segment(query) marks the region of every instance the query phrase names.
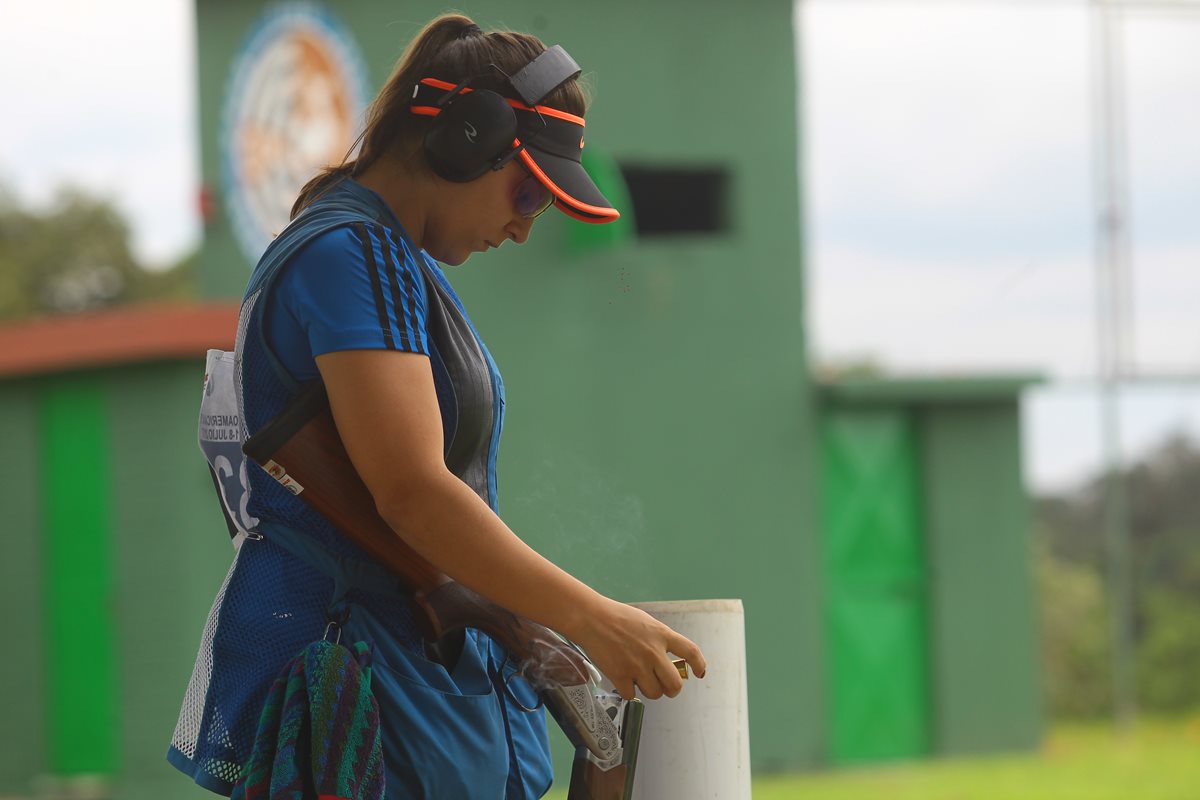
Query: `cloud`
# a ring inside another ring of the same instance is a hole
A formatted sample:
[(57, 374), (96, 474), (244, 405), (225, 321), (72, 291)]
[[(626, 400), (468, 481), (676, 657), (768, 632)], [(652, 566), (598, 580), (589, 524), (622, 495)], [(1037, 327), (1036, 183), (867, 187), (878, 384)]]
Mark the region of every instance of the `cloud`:
[[(1079, 377), (1096, 374), (1094, 287), (1090, 47), (1088, 5), (807, 1), (800, 4), (805, 151), (810, 331), (817, 362), (874, 357), (896, 372), (941, 373), (1034, 370), (1056, 381), (1026, 394), (1024, 405), (1025, 472), (1028, 484), (1044, 492), (1071, 487), (1101, 469), (1103, 454), (1097, 386)], [(1147, 372), (1200, 373), (1200, 333), (1195, 324), (1196, 297), (1200, 297), (1200, 103), (1200, 12), (1184, 20), (1126, 13), (1122, 29), (1129, 163), (1129, 214), (1134, 282), (1135, 365)], [(1120, 404), (1122, 453), (1134, 459), (1175, 430), (1200, 438), (1200, 384), (1169, 382), (1126, 388)]]
[(136, 249), (143, 257), (156, 261), (174, 257), (199, 239), (196, 199), (199, 177), (196, 148), (194, 23), (191, 4), (180, 0), (156, 0), (97, 3), (86, 0), (53, 0), (34, 4), (13, 4), (0, 31), (0, 72), (9, 77), (0, 86), (0, 106), (9, 111), (0, 132), (0, 177), (15, 183), (19, 194), (33, 204), (47, 201), (58, 186), (67, 183), (84, 186), (115, 201), (131, 218)]
[(1134, 254), (1134, 343), (1137, 368), (1148, 373), (1200, 373), (1200, 329), (1197, 325), (1197, 303), (1200, 296), (1200, 244), (1157, 248), (1142, 248)]
[(882, 256), (873, 250), (822, 248), (814, 253), (822, 268), (810, 272), (815, 300), (808, 314), (818, 360), (833, 361), (870, 353), (894, 371), (941, 372), (1016, 371), (1078, 375), (1092, 372), (1095, 359), (1089, 264), (1080, 259), (977, 259), (969, 265), (957, 259), (948, 261), (900, 255)]
[[(1089, 18), (1086, 5), (807, 2), (800, 5), (803, 63), (810, 309), (817, 355), (829, 361), (851, 354), (872, 354), (897, 367), (926, 370), (1029, 366), (1056, 376), (1094, 373), (1092, 141), (1089, 123)], [(1123, 40), (1129, 93), (1131, 208), (1136, 283), (1137, 361), (1164, 368), (1200, 370), (1200, 350), (1186, 323), (1185, 298), (1195, 297), (1200, 251), (1200, 149), (1193, 147), (1200, 135), (1200, 27), (1129, 17)]]
[(1043, 177), (1057, 174), (1073, 182), (1086, 178), (1086, 156), (1077, 157), (1085, 132), (1086, 19), (1081, 10), (1056, 8), (1038, 11), (1007, 5), (804, 2), (804, 115), (807, 124), (811, 195), (834, 213), (857, 207), (866, 196), (906, 207), (913, 213), (935, 213), (988, 194), (999, 201), (1040, 188), (1027, 183), (1020, 193), (1013, 166), (1035, 165)]

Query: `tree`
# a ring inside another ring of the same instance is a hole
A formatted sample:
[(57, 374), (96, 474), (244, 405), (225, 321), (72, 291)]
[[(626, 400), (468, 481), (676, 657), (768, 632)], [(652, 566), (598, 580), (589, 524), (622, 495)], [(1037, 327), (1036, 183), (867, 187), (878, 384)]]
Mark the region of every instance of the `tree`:
[(148, 272), (131, 252), (129, 225), (112, 203), (75, 188), (60, 189), (49, 209), (41, 212), (22, 208), (11, 190), (0, 185), (0, 320), (15, 320), (37, 315), (83, 311), (148, 300), (191, 296), (191, 258), (186, 258), (166, 272)]
[[(1200, 706), (1200, 557), (1200, 448), (1180, 434), (1162, 443), (1141, 461), (1124, 471), (1131, 521), (1130, 567), (1136, 596), (1134, 623), (1139, 699), (1147, 709), (1160, 712), (1186, 711)], [(1106, 680), (1108, 643), (1100, 643), (1098, 622), (1104, 615), (1103, 580), (1106, 556), (1103, 533), (1103, 479), (1099, 476), (1073, 492), (1039, 499), (1037, 506), (1041, 566), (1045, 672), (1051, 709), (1070, 716), (1101, 712), (1107, 704), (1099, 699), (1095, 688)]]
[(1037, 548), (1037, 580), (1041, 596), (1042, 680), (1048, 708), (1056, 716), (1071, 718), (1094, 717), (1107, 713), (1111, 707), (1111, 667), (1108, 628), (1108, 612), (1100, 574), (1089, 566), (1072, 563), (1055, 557), (1044, 544)]

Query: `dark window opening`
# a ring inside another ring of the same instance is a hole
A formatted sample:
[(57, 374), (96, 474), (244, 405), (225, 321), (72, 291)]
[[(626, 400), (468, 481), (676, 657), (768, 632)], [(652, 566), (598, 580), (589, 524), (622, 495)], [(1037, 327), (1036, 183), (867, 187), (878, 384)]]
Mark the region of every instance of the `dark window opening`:
[(638, 236), (658, 236), (695, 233), (720, 233), (728, 230), (729, 172), (723, 168), (699, 167), (654, 167), (622, 165), (621, 169), (631, 197)]

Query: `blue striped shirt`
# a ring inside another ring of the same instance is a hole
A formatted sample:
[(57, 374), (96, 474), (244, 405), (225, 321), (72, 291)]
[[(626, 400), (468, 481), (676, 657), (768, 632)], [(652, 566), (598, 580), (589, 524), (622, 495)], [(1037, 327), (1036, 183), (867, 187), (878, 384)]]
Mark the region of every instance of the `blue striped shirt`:
[(377, 223), (357, 223), (333, 229), (316, 237), (291, 260), (272, 289), (273, 301), (265, 322), (268, 343), (294, 378), (301, 384), (319, 377), (314, 357), (329, 352), (357, 349), (392, 349), (429, 355), (427, 290), (416, 257), (399, 234)]

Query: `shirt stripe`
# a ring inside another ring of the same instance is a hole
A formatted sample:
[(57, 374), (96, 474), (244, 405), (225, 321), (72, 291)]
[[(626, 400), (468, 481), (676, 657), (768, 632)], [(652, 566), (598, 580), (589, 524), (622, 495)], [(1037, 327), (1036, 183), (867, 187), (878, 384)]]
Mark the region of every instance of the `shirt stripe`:
[(409, 311), (417, 337), (420, 338), (421, 352), (428, 352), (428, 346), (425, 340), (425, 321), (421, 314), (420, 308), (417, 304), (417, 289), (415, 285), (416, 277), (414, 273), (419, 268), (414, 262), (411, 267), (405, 269), (404, 278), (409, 307)]
[[(390, 238), (385, 230), (380, 225), (375, 225), (374, 230), (380, 241), (388, 274), (388, 279), (393, 301), (393, 312), (396, 319), (397, 327), (400, 337), (400, 349), (408, 351), (420, 349), (413, 345), (415, 325), (410, 323), (411, 307), (411, 293), (409, 296), (410, 304), (406, 309), (397, 272), (397, 256)], [(411, 285), (406, 285), (406, 290), (411, 292)]]
[(355, 223), (353, 227), (358, 235), (362, 244), (364, 259), (370, 279), (375, 301), (380, 328), (386, 344), (388, 348), (393, 350), (397, 349), (392, 330), (374, 253), (373, 238), (364, 223)]

